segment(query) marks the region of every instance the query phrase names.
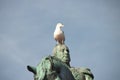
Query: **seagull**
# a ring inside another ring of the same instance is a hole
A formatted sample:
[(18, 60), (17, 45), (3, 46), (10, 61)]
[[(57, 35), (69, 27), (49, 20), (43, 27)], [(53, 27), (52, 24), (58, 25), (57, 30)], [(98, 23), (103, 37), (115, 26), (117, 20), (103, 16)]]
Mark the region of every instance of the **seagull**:
[(54, 38), (58, 43), (59, 44), (64, 44), (65, 38), (64, 32), (60, 29), (65, 26), (61, 23), (57, 23), (56, 28), (54, 32)]

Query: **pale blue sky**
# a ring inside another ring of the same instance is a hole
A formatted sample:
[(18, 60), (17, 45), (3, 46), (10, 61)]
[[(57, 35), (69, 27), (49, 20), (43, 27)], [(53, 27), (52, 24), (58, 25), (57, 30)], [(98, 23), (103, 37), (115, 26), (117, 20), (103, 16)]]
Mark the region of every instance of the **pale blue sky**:
[(53, 34), (56, 24), (59, 22), (63, 23), (65, 26), (63, 29), (65, 33), (66, 39), (65, 43), (69, 47), (70, 51), (71, 59), (71, 66), (78, 67), (89, 67), (93, 73), (95, 77), (95, 80), (119, 80), (120, 78), (120, 69), (119, 71), (120, 65), (120, 29), (120, 1), (118, 0), (0, 0), (0, 80), (33, 80), (33, 74), (28, 71), (27, 71), (26, 67), (28, 64), (31, 65), (35, 66), (39, 63), (42, 58), (43, 57), (52, 54), (52, 50), (56, 43), (54, 39), (53, 38)]

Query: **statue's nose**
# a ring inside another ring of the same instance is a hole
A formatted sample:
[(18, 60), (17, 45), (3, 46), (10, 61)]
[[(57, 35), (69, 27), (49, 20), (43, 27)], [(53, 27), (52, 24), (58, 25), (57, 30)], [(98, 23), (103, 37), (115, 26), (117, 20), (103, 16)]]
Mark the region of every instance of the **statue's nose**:
[(67, 51), (66, 49), (64, 53), (67, 53)]
[(66, 50), (63, 52), (67, 55), (69, 55), (67, 50)]

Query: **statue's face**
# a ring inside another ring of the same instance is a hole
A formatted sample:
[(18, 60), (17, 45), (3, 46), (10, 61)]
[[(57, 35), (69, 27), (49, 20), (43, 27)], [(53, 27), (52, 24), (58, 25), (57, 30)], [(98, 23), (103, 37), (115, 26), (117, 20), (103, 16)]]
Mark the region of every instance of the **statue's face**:
[(71, 62), (70, 61), (70, 58), (69, 51), (68, 47), (67, 47), (64, 45), (60, 45), (56, 46), (54, 55), (64, 62), (67, 63)]

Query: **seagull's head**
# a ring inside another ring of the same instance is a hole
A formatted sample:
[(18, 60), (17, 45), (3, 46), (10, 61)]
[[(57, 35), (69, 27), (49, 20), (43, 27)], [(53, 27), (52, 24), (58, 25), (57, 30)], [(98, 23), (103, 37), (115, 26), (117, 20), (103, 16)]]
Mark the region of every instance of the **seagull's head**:
[(65, 26), (61, 23), (57, 23), (56, 27), (57, 27), (61, 28)]

